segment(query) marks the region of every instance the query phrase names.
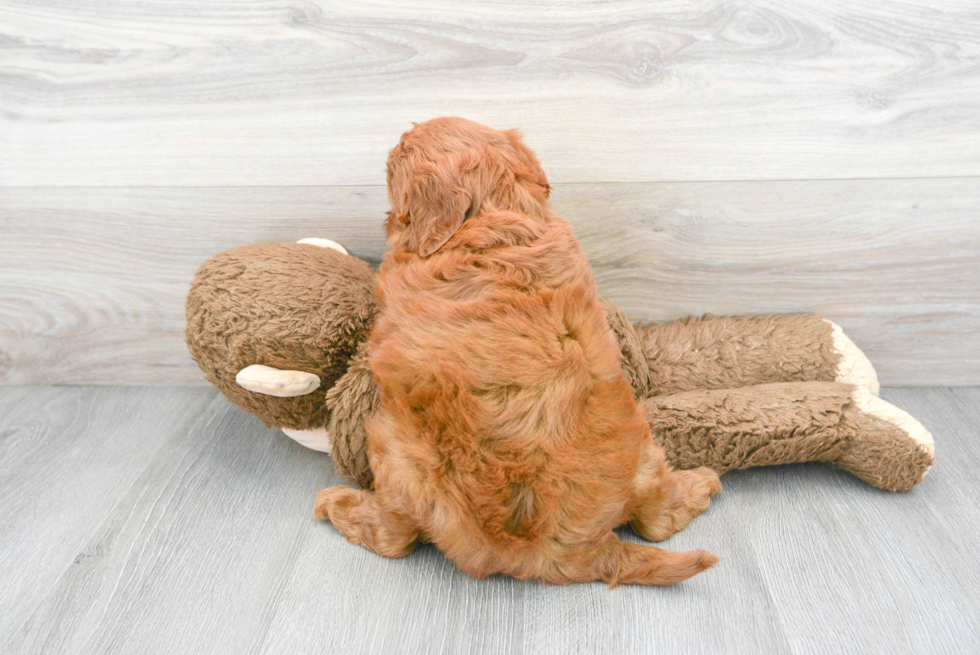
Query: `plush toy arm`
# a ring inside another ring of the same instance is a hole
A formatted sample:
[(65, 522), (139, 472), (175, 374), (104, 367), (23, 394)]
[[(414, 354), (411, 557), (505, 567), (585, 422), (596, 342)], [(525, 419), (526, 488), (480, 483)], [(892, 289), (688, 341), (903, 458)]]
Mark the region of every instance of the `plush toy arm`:
[(305, 395), (313, 392), (320, 387), (320, 379), (318, 375), (302, 371), (292, 370), (283, 370), (263, 365), (251, 365), (239, 371), (235, 378), (238, 385), (250, 391), (283, 398), (287, 398)]
[(314, 237), (308, 237), (297, 241), (298, 244), (303, 244), (332, 249), (345, 255), (349, 254), (345, 247), (338, 243), (329, 239)]
[(380, 405), (380, 400), (368, 359), (367, 342), (362, 342), (350, 363), (348, 370), (326, 394), (326, 406), (330, 414), (327, 433), (331, 443), (331, 452), (337, 472), (365, 488), (370, 488), (373, 482), (373, 473), (370, 468), (367, 453), (367, 439), (365, 426)]
[[(278, 369), (262, 365), (252, 365), (240, 370), (236, 376), (236, 383), (243, 388), (256, 393), (283, 398), (292, 398), (310, 394), (320, 387), (320, 379), (318, 375), (302, 371)], [(329, 453), (331, 448), (326, 429), (322, 427), (307, 429), (297, 429), (286, 427), (280, 427), (283, 433), (307, 448)]]
[(876, 396), (879, 386), (875, 371), (867, 358), (837, 325), (818, 316), (807, 314), (793, 315), (743, 316), (689, 318), (665, 324), (637, 325), (636, 330), (650, 375), (650, 395), (702, 389), (719, 389), (778, 382), (807, 381), (833, 381), (863, 386)]
[(833, 462), (873, 486), (892, 491), (906, 490), (919, 483), (934, 461), (933, 438), (920, 423), (900, 409), (872, 395), (864, 387), (832, 382), (791, 382), (759, 385), (736, 389), (692, 391), (651, 397), (644, 400), (653, 437), (664, 447), (669, 462), (676, 468), (689, 469), (705, 466), (721, 474), (729, 470), (757, 466), (814, 461)]

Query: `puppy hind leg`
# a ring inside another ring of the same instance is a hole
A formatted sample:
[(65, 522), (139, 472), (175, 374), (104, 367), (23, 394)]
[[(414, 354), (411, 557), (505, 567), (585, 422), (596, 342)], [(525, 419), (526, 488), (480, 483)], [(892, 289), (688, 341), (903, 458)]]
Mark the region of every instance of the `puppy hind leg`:
[(329, 520), (352, 544), (361, 545), (376, 553), (387, 557), (398, 558), (408, 555), (414, 548), (419, 536), (418, 528), (405, 516), (381, 506), (373, 492), (342, 486), (337, 486), (324, 489), (317, 494), (314, 514), (316, 519)]
[(639, 485), (636, 507), (631, 522), (634, 531), (647, 540), (656, 542), (664, 540), (685, 527), (695, 517), (708, 507), (711, 497), (721, 491), (721, 484), (718, 474), (705, 466), (692, 470), (668, 470), (658, 479), (654, 479), (648, 485)]

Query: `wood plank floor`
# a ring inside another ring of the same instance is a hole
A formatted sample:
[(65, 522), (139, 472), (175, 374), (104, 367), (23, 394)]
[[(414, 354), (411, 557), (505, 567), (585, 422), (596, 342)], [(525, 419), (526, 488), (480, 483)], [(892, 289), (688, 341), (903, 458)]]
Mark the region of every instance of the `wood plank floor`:
[(918, 488), (903, 494), (882, 493), (827, 465), (801, 465), (728, 473), (725, 488), (706, 513), (665, 544), (672, 549), (707, 548), (723, 557), (719, 567), (672, 588), (620, 587), (610, 592), (604, 585), (546, 586), (503, 578), (475, 581), (462, 574), (435, 549), (426, 545), (404, 560), (387, 560), (349, 544), (328, 524), (313, 522), (311, 512), (315, 491), (339, 482), (328, 457), (302, 448), (233, 407), (212, 389), (0, 387), (0, 652), (9, 653), (597, 653), (974, 652), (980, 644), (980, 428), (980, 388), (884, 389), (882, 396), (918, 417), (936, 435), (938, 463)]

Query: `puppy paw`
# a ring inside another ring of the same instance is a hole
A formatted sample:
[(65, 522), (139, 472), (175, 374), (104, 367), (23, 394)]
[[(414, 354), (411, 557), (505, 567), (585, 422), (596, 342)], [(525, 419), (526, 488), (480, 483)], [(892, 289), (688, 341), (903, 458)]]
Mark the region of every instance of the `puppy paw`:
[(323, 489), (317, 493), (314, 512), (314, 517), (318, 520), (333, 520), (346, 514), (353, 507), (360, 503), (363, 492), (346, 486), (336, 486)]
[(680, 477), (679, 484), (685, 486), (683, 506), (690, 515), (690, 519), (698, 515), (708, 507), (711, 498), (721, 491), (722, 486), (719, 476), (714, 470), (704, 467), (699, 467), (698, 469), (675, 472)]
[(666, 505), (644, 507), (632, 522), (635, 531), (647, 540), (655, 542), (663, 541), (682, 529), (709, 506), (711, 497), (720, 492), (722, 486), (718, 474), (709, 468), (699, 467), (698, 469), (672, 471), (664, 484), (670, 486)]
[(683, 472), (692, 478), (692, 489), (698, 494), (707, 494), (707, 499), (721, 492), (722, 486), (718, 473), (712, 469), (705, 467), (700, 467), (696, 469)]

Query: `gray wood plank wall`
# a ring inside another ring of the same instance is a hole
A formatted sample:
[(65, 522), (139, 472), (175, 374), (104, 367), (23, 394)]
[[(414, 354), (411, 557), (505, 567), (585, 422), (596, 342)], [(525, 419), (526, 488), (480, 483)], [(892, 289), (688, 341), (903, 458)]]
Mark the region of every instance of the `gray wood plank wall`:
[(370, 261), (383, 254), (384, 156), (411, 121), (459, 114), (499, 127), (521, 127), (554, 182), (557, 209), (571, 220), (591, 259), (602, 291), (638, 320), (667, 320), (688, 314), (817, 311), (840, 323), (876, 364), (884, 383), (894, 385), (980, 384), (980, 19), (975, 0), (888, 2), (716, 2), (496, 3), (258, 2), (243, 3), (137, 1), (110, 3), (0, 1), (0, 383), (204, 384), (182, 345), (183, 297), (196, 265), (215, 251), (247, 243), (327, 235)]

